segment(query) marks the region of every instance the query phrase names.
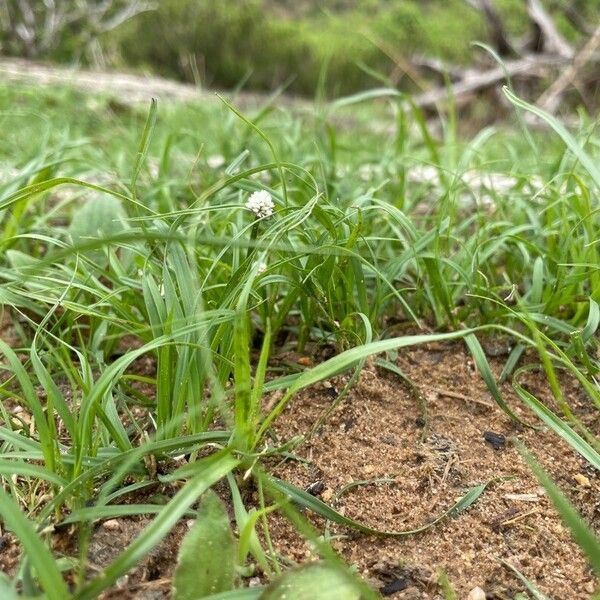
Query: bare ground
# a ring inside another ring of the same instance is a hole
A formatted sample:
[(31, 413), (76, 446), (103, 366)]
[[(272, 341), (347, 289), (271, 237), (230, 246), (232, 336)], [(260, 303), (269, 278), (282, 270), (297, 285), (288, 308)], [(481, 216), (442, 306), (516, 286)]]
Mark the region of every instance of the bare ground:
[[(554, 600), (582, 600), (591, 598), (596, 584), (584, 558), (512, 442), (518, 438), (529, 448), (570, 498), (594, 530), (600, 531), (600, 474), (550, 432), (526, 428), (513, 422), (492, 402), (470, 357), (460, 344), (434, 345), (405, 350), (397, 363), (420, 389), (427, 406), (426, 416), (413, 391), (392, 374), (370, 364), (355, 387), (311, 439), (297, 450), (297, 459), (272, 464), (272, 473), (312, 492), (344, 514), (381, 530), (409, 530), (427, 523), (447, 510), (472, 486), (494, 480), (472, 508), (438, 524), (422, 534), (397, 538), (370, 537), (335, 525), (328, 528), (335, 548), (371, 585), (392, 599), (442, 600), (437, 578), (443, 570), (462, 599), (475, 587), (485, 590), (487, 600), (508, 600), (526, 589), (505, 563), (514, 566)], [(170, 597), (170, 583), (180, 542), (188, 527), (184, 519), (159, 546), (111, 590), (101, 596), (105, 599), (165, 600)], [(281, 440), (307, 433), (330, 404), (347, 379), (339, 377), (299, 393), (275, 427)], [(89, 549), (90, 574), (100, 571), (139, 534), (149, 517), (114, 519), (95, 525)], [(271, 535), (277, 551), (291, 563), (315, 559), (311, 548), (281, 516), (271, 518)], [(574, 412), (596, 433), (600, 428), (583, 394), (574, 382), (566, 380), (563, 387)], [(0, 567), (10, 572), (14, 567), (20, 551), (6, 534)], [(75, 555), (73, 531), (62, 530), (54, 536), (55, 552)], [(532, 372), (522, 384), (552, 405), (543, 376)], [(512, 408), (527, 421), (532, 416), (521, 408), (509, 385), (502, 388)], [(158, 485), (148, 493), (170, 495), (174, 492)], [(339, 496), (343, 487), (354, 482), (364, 483)], [(491, 359), (497, 373), (502, 366), (502, 358)], [(326, 524), (312, 515), (313, 523), (322, 531)], [(149, 502), (151, 497), (135, 497), (131, 502)], [(307, 357), (296, 357), (305, 365)]]
[[(442, 569), (463, 599), (477, 585), (485, 591), (488, 599), (510, 599), (525, 587), (501, 561), (512, 564), (554, 600), (590, 599), (596, 585), (583, 557), (512, 442), (518, 438), (532, 451), (597, 532), (600, 528), (600, 476), (553, 433), (519, 427), (492, 403), (471, 359), (459, 344), (415, 348), (404, 353), (399, 360), (400, 367), (417, 384), (428, 402), (426, 423), (412, 392), (404, 387), (396, 376), (372, 367), (363, 372), (361, 380), (318, 434), (299, 453), (308, 462), (287, 462), (275, 471), (281, 477), (303, 487), (319, 485), (321, 499), (331, 503), (343, 486), (353, 482), (392, 479), (393, 483), (364, 485), (352, 489), (334, 504), (343, 514), (383, 530), (408, 530), (423, 525), (448, 509), (468, 488), (499, 477), (471, 509), (420, 534), (403, 538), (381, 538), (353, 534), (335, 526), (330, 531), (340, 536), (334, 547), (369, 581), (381, 591), (400, 590), (389, 597), (427, 600), (440, 597), (436, 579)], [(301, 393), (278, 425), (282, 438), (306, 432), (332, 400), (329, 384)], [(278, 550), (298, 560), (305, 559), (309, 550), (280, 518), (275, 527)], [(589, 405), (575, 384), (564, 382), (570, 403), (585, 422)], [(550, 402), (543, 377), (533, 374), (526, 381), (528, 389)], [(507, 384), (503, 388), (509, 402), (524, 419), (532, 421)], [(589, 426), (598, 431), (598, 423), (587, 419)]]

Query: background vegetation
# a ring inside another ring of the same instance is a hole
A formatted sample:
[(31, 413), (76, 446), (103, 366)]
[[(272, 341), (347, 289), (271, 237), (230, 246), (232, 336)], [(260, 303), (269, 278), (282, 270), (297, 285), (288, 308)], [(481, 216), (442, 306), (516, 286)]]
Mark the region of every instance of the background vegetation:
[[(473, 40), (490, 41), (483, 15), (464, 0), (341, 0), (292, 2), (287, 0), (161, 0), (150, 10), (115, 27), (102, 24), (86, 27), (76, 20), (36, 54), (40, 57), (70, 62), (74, 60), (148, 70), (202, 85), (229, 89), (241, 85), (249, 89), (269, 90), (281, 85), (298, 94), (313, 95), (322, 79), (329, 95), (337, 95), (379, 85), (382, 79), (407, 90), (416, 89), (409, 58), (414, 55), (442, 58), (449, 64), (469, 64), (474, 60)], [(553, 0), (545, 4), (555, 18), (560, 29), (568, 39), (577, 40), (582, 36), (565, 16), (566, 7), (574, 5), (584, 21), (592, 23), (600, 17), (600, 0), (575, 1)], [(521, 0), (497, 0), (496, 5), (511, 34), (525, 36), (527, 25), (525, 3)], [(0, 2), (0, 50), (5, 53), (24, 54), (23, 44), (10, 43), (11, 24), (5, 2), (4, 19)], [(100, 44), (87, 44), (98, 33)]]

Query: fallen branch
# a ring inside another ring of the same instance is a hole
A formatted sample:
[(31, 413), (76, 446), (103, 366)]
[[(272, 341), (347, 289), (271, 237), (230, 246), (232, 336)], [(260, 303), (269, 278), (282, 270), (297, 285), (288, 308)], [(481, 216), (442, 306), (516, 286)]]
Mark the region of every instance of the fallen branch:
[(460, 102), (473, 93), (486, 89), (510, 77), (520, 76), (539, 77), (544, 75), (543, 71), (549, 67), (555, 67), (565, 63), (567, 59), (559, 56), (542, 54), (544, 55), (531, 55), (523, 58), (505, 62), (502, 66), (498, 66), (482, 71), (466, 70), (462, 79), (449, 87), (436, 88), (420, 95), (415, 98), (415, 104), (423, 109), (433, 107), (451, 97)]
[(483, 13), (487, 23), (494, 46), (500, 56), (516, 55), (517, 53), (507, 34), (504, 24), (495, 7), (492, 0), (465, 0), (470, 6)]
[(416, 67), (422, 70), (431, 72), (438, 77), (444, 79), (448, 76), (453, 81), (459, 81), (463, 76), (465, 68), (450, 64), (436, 57), (414, 56), (411, 59), (411, 63)]
[(582, 49), (578, 53), (571, 64), (538, 99), (537, 105), (548, 112), (553, 113), (557, 110), (562, 96), (568, 87), (575, 82), (580, 71), (594, 56), (600, 45), (600, 25), (599, 25)]
[(558, 31), (552, 19), (547, 13), (539, 0), (527, 0), (527, 8), (529, 17), (536, 30), (536, 35), (534, 39), (534, 46), (532, 50), (551, 54), (555, 54), (564, 58), (572, 58), (575, 54), (574, 50), (571, 46)]
[(585, 35), (590, 36), (593, 34), (594, 29), (588, 23), (583, 15), (578, 10), (577, 2), (573, 2), (562, 9), (565, 16), (569, 21), (573, 27)]

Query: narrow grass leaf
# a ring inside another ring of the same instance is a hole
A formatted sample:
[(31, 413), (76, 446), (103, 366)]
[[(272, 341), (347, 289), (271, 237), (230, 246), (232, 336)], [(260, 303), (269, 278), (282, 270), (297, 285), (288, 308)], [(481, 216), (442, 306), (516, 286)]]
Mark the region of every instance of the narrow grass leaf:
[(590, 298), (589, 301), (589, 307), (588, 318), (586, 324), (581, 333), (582, 340), (584, 343), (589, 341), (597, 330), (600, 324), (600, 308), (597, 302)]
[(63, 478), (51, 471), (41, 466), (25, 462), (21, 460), (14, 460), (0, 459), (0, 475), (17, 475), (25, 477), (31, 477), (52, 483), (60, 487), (66, 486), (69, 483)]
[(520, 385), (515, 382), (513, 386), (517, 394), (526, 405), (549, 427), (592, 465), (600, 471), (600, 454), (584, 439), (534, 396)]
[(412, 530), (400, 531), (386, 531), (370, 527), (360, 522), (342, 515), (337, 511), (307, 492), (291, 484), (275, 478), (269, 478), (269, 482), (279, 491), (288, 496), (295, 504), (308, 509), (328, 520), (340, 525), (352, 528), (367, 534), (386, 537), (402, 537), (422, 533), (448, 517), (456, 515), (465, 510), (475, 503), (491, 482), (484, 483), (472, 488), (457, 502), (449, 509), (434, 520), (427, 524)]
[(4, 526), (8, 527), (18, 539), (28, 559), (36, 571), (40, 583), (48, 600), (64, 600), (70, 596), (66, 585), (51, 553), (36, 531), (33, 525), (22, 513), (7, 493), (0, 489), (0, 514), (4, 522)]
[(597, 577), (600, 577), (600, 539), (593, 532), (567, 498), (550, 478), (534, 457), (523, 445), (519, 445), (519, 450), (536, 477), (547, 493), (564, 523), (568, 526), (575, 541), (587, 557), (591, 567)]
[(510, 563), (501, 559), (500, 561), (502, 564), (514, 573), (525, 586), (527, 590), (532, 596), (534, 600), (553, 600), (548, 596), (547, 596), (538, 590), (536, 586)]
[(510, 408), (506, 403), (501, 393), (479, 340), (475, 336), (470, 334), (465, 336), (465, 342), (482, 377), (487, 386), (489, 391), (493, 398), (502, 410), (515, 421), (525, 425), (525, 424)]
[(504, 86), (503, 91), (507, 98), (515, 105), (530, 112), (543, 120), (561, 137), (563, 141), (587, 171), (594, 181), (596, 186), (600, 188), (600, 171), (597, 166), (597, 164), (592, 158), (581, 146), (573, 136), (559, 120), (545, 111), (517, 97), (511, 90)]
[(178, 520), (184, 515), (199, 496), (238, 465), (239, 461), (232, 457), (228, 451), (224, 450), (197, 462), (198, 474), (188, 481), (184, 486), (164, 508), (160, 513), (120, 555), (106, 568), (103, 575), (98, 577), (85, 587), (75, 596), (75, 600), (91, 600), (95, 598), (104, 590), (113, 585), (115, 581), (135, 565), (159, 543), (169, 532)]

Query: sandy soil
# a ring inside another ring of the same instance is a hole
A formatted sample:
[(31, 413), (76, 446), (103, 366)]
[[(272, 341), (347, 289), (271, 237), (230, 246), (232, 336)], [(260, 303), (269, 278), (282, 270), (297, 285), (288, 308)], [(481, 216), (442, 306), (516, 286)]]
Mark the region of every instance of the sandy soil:
[[(594, 590), (594, 580), (581, 554), (512, 442), (517, 438), (526, 444), (595, 529), (600, 531), (600, 476), (586, 462), (550, 432), (530, 430), (516, 424), (493, 404), (470, 358), (459, 344), (410, 349), (397, 362), (418, 387), (427, 403), (426, 420), (412, 391), (396, 376), (373, 366), (363, 372), (361, 380), (317, 435), (298, 454), (308, 462), (290, 461), (276, 469), (279, 476), (300, 486), (316, 488), (322, 500), (333, 503), (337, 493), (348, 483), (390, 478), (393, 482), (356, 487), (335, 502), (336, 508), (348, 516), (384, 530), (407, 530), (425, 524), (452, 506), (470, 487), (499, 477), (471, 509), (439, 524), (422, 534), (403, 538), (379, 538), (353, 534), (333, 526), (330, 533), (341, 536), (334, 544), (347, 561), (357, 566), (361, 574), (384, 593), (398, 588), (392, 598), (438, 599), (437, 573), (443, 569), (462, 599), (479, 585), (490, 598), (507, 599), (525, 588), (501, 561), (510, 563), (554, 599), (589, 599)], [(344, 384), (334, 380), (298, 396), (277, 427), (282, 438), (307, 431), (331, 401), (331, 388)], [(309, 550), (279, 518), (275, 527), (278, 550), (300, 561)], [(565, 388), (571, 404), (585, 421), (586, 400), (575, 385), (567, 381)], [(530, 390), (550, 402), (542, 377), (531, 374), (526, 382)], [(531, 420), (507, 385), (503, 386), (512, 407), (527, 420)], [(586, 423), (598, 432), (598, 422)], [(494, 364), (499, 373), (501, 362), (499, 357)]]
[[(440, 600), (439, 573), (444, 571), (462, 599), (479, 586), (489, 599), (508, 600), (525, 588), (505, 563), (514, 566), (554, 600), (589, 600), (596, 584), (585, 560), (513, 443), (519, 438), (539, 460), (593, 528), (600, 533), (600, 474), (551, 432), (523, 427), (510, 420), (492, 401), (472, 361), (461, 344), (441, 344), (404, 350), (396, 363), (413, 382), (419, 394), (395, 375), (370, 362), (356, 385), (312, 438), (295, 451), (297, 459), (271, 464), (271, 473), (310, 491), (348, 516), (384, 530), (407, 530), (426, 524), (452, 506), (470, 487), (494, 480), (474, 506), (418, 535), (396, 538), (367, 536), (336, 526), (328, 527), (335, 548), (371, 584), (391, 599)], [(180, 542), (189, 524), (184, 519), (158, 547), (102, 598), (156, 600), (169, 598), (170, 582)], [(330, 406), (347, 379), (339, 377), (299, 393), (275, 425), (280, 440), (307, 433)], [(90, 574), (99, 571), (137, 536), (149, 517), (114, 519), (94, 525), (89, 550)], [(281, 516), (271, 518), (271, 534), (278, 552), (291, 563), (314, 559), (311, 550)], [(574, 412), (595, 433), (600, 435), (600, 420), (575, 382), (564, 379), (563, 389)], [(0, 539), (0, 569), (13, 574), (20, 554), (13, 537), (2, 528)], [(53, 536), (55, 553), (76, 557), (74, 530), (64, 527)], [(553, 406), (544, 378), (532, 371), (522, 382), (531, 392)], [(154, 502), (158, 496), (167, 501), (175, 489), (158, 484), (141, 495), (122, 499), (127, 502)], [(492, 365), (498, 375), (506, 358), (501, 341), (487, 346)], [(511, 407), (527, 421), (533, 420), (506, 383), (502, 388)], [(0, 329), (4, 339), (17, 341), (9, 322), (3, 318)], [(311, 359), (288, 354), (280, 359), (306, 365)], [(144, 358), (139, 368), (151, 375), (154, 361)], [(339, 496), (345, 485), (364, 482)], [(313, 517), (314, 522), (322, 531), (325, 523)]]

